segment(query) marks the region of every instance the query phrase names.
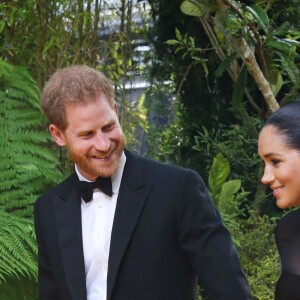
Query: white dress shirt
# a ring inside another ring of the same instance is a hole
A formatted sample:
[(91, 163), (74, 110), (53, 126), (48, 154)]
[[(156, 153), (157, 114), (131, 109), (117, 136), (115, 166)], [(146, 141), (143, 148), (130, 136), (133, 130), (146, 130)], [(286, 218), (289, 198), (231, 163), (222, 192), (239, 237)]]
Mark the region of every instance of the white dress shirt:
[[(126, 160), (126, 157), (123, 151), (121, 157), (119, 166), (116, 172), (112, 177), (112, 186), (113, 194), (111, 198), (96, 188), (93, 193), (93, 198), (90, 202), (86, 203), (81, 199), (82, 232), (84, 257), (87, 293), (87, 300), (106, 300), (107, 290), (107, 280), (108, 262), (112, 227), (121, 180)], [(89, 181), (79, 173), (77, 166), (75, 165), (76, 172), (80, 180)]]

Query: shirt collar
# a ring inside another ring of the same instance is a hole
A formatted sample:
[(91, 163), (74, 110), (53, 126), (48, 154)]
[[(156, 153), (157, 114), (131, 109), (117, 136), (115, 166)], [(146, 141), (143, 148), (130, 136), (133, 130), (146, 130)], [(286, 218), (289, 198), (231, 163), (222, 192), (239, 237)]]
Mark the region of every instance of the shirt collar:
[[(120, 160), (119, 165), (116, 171), (112, 176), (111, 178), (112, 180), (112, 187), (113, 193), (118, 193), (119, 191), (120, 186), (123, 172), (125, 166), (126, 160), (126, 156), (124, 152), (123, 150)], [(82, 175), (79, 171), (77, 166), (75, 163), (75, 170), (80, 181), (86, 181), (90, 182), (90, 180), (89, 180)]]

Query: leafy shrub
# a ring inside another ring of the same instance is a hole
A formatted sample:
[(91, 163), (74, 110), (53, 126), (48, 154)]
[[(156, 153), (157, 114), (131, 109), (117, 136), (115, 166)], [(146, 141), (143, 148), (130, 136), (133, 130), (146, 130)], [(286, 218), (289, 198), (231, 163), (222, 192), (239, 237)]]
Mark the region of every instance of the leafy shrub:
[(262, 217), (252, 217), (245, 221), (241, 222), (237, 226), (231, 233), (239, 240), (241, 246), (238, 249), (241, 262), (247, 277), (255, 300), (274, 300), (274, 295), (275, 285), (278, 279), (280, 272), (280, 264), (279, 255), (276, 246), (273, 232), (275, 226), (274, 221), (272, 221), (266, 216)]
[(234, 242), (238, 250), (242, 265), (248, 279), (253, 295), (254, 299), (259, 300), (269, 300), (274, 299), (274, 292), (275, 286), (279, 273), (279, 256), (276, 247), (273, 233), (275, 224), (268, 216), (257, 217), (249, 208), (248, 213), (250, 212), (250, 217), (246, 219), (243, 202), (249, 194), (242, 189), (240, 180), (226, 180), (230, 173), (230, 166), (228, 160), (219, 153), (213, 161), (209, 176), (209, 189), (226, 225), (231, 233)]

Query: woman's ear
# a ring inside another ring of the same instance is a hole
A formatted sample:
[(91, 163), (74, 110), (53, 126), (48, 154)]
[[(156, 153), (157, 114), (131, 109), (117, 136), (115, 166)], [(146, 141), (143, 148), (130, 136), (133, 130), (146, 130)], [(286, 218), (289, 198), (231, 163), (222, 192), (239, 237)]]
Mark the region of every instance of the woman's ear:
[(50, 124), (49, 127), (50, 134), (51, 134), (54, 140), (57, 144), (57, 145), (61, 146), (65, 146), (66, 145), (65, 138), (63, 131), (59, 129), (56, 125), (52, 124)]

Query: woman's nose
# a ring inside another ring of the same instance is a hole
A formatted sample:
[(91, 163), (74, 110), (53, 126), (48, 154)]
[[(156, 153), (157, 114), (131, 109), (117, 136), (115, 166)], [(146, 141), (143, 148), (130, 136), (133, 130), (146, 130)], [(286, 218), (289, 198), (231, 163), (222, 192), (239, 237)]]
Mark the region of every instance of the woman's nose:
[(273, 180), (274, 182), (274, 177), (273, 173), (268, 169), (270, 168), (265, 167), (263, 175), (261, 179), (261, 181), (262, 183), (268, 185), (266, 184), (270, 184)]

